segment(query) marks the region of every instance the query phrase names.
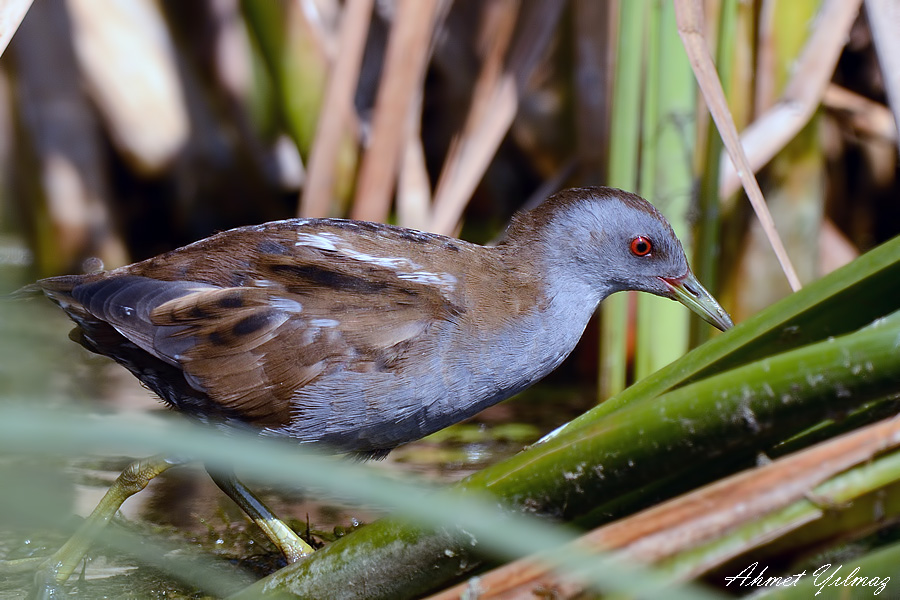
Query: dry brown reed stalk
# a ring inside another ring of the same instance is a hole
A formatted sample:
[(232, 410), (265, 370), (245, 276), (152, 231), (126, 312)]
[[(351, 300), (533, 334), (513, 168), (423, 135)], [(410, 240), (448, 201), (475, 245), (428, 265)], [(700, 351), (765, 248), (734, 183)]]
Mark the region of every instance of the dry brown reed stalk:
[(462, 134), (453, 141), (437, 184), (430, 230), (440, 233), (451, 233), (456, 229), (462, 213), (511, 126), (517, 110), (519, 93), (550, 40), (558, 22), (564, 3), (553, 0), (540, 0), (523, 5), (517, 0), (496, 0), (490, 7), (496, 7), (495, 18), (491, 27), (485, 29), (489, 46), (476, 86), (470, 111)]
[(387, 48), (382, 78), (377, 95), (373, 120), (371, 142), (365, 152), (360, 169), (351, 217), (357, 219), (382, 222), (387, 218), (401, 158), (401, 153), (407, 138), (410, 108), (423, 81), (435, 18), (440, 4), (438, 0), (400, 0), (397, 4)]
[[(424, 145), (422, 137), (422, 112), (424, 92), (424, 82), (420, 82), (409, 108), (406, 130), (407, 136), (402, 151), (399, 177), (397, 182), (396, 205), (398, 223), (402, 226), (424, 230), (428, 229), (431, 214), (432, 198), (431, 182), (427, 167)], [(452, 3), (451, 0), (440, 0), (433, 26), (433, 32), (441, 31)], [(428, 54), (430, 62), (438, 36), (433, 34)]]
[(310, 155), (307, 180), (303, 190), (298, 216), (309, 217), (327, 217), (333, 200), (335, 185), (336, 163), (349, 123), (354, 114), (353, 102), (371, 17), (374, 0), (352, 0), (344, 7), (337, 44), (341, 50), (337, 55), (324, 97), (321, 114)]
[(422, 95), (420, 89), (414, 107), (410, 111), (407, 138), (403, 150), (397, 189), (397, 209), (398, 221), (401, 226), (426, 230), (429, 224), (431, 204), (431, 187), (425, 159), (425, 153), (422, 141), (420, 124), (421, 118)]
[(738, 165), (738, 173), (752, 205), (793, 291), (797, 291), (802, 287), (796, 272), (786, 252), (767, 207), (757, 180), (741, 145), (731, 113), (704, 36), (703, 11), (703, 0), (675, 0), (675, 9), (679, 32), (701, 90), (714, 121), (723, 139), (725, 146), (732, 161)]
[(476, 82), (469, 111), (462, 132), (452, 141), (435, 189), (432, 219), (428, 229), (438, 233), (449, 234), (455, 229), (463, 209), (473, 193), (496, 149), (512, 122), (518, 106), (515, 84), (511, 76), (504, 68), (506, 56), (513, 37), (520, 6), (520, 0), (494, 0), (485, 9), (485, 20), (490, 23), (490, 32), (482, 66)]
[[(799, 501), (816, 498), (814, 491), (817, 486), (843, 472), (900, 447), (900, 421), (891, 418), (819, 444), (761, 467), (747, 470), (594, 530), (580, 538), (576, 543), (587, 549), (598, 552), (616, 550), (627, 560), (645, 563), (659, 562), (717, 539)], [(584, 592), (583, 584), (558, 575), (548, 565), (526, 558), (505, 565), (478, 577), (477, 586), (481, 600), (528, 597), (537, 589), (554, 590), (554, 598), (573, 598)], [(694, 561), (690, 569), (678, 572), (673, 579), (682, 580), (694, 578), (730, 558), (769, 541), (772, 532), (761, 530), (725, 552), (707, 553), (702, 560)], [(824, 516), (827, 507), (823, 504), (793, 520), (786, 527), (793, 529)], [(470, 583), (466, 582), (431, 596), (428, 600), (448, 600), (461, 597)]]

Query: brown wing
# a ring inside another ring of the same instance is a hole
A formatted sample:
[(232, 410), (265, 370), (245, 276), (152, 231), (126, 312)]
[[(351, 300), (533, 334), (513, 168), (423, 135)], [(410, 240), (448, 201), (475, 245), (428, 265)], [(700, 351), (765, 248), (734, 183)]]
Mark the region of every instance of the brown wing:
[[(440, 315), (424, 306), (411, 305), (408, 300), (382, 295), (364, 300), (338, 293), (336, 305), (326, 307), (321, 289), (315, 294), (280, 293), (245, 287), (196, 292), (161, 305), (151, 315), (154, 324), (173, 333), (155, 341), (156, 350), (170, 356), (177, 349), (177, 360), (192, 386), (203, 391), (216, 401), (250, 421), (273, 426), (286, 425), (290, 412), (290, 401), (296, 391), (317, 378), (338, 369), (361, 371), (390, 369)], [(276, 423), (271, 418), (272, 414), (279, 415)]]
[[(95, 317), (111, 324), (120, 334), (154, 356), (182, 369), (187, 382), (229, 413), (260, 426), (279, 427), (287, 424), (291, 414), (290, 400), (298, 389), (336, 370), (391, 370), (437, 321), (454, 319), (462, 310), (452, 277), (415, 270), (419, 266), (401, 256), (375, 256), (363, 243), (343, 237), (312, 237), (299, 244), (296, 230), (266, 231), (243, 229), (216, 236), (241, 236), (230, 240), (228, 258), (216, 261), (217, 244), (191, 246), (166, 256), (166, 264), (152, 260), (110, 273), (107, 277), (75, 287), (72, 295)], [(403, 245), (378, 241), (378, 248), (402, 252)], [(214, 270), (217, 262), (228, 266)]]

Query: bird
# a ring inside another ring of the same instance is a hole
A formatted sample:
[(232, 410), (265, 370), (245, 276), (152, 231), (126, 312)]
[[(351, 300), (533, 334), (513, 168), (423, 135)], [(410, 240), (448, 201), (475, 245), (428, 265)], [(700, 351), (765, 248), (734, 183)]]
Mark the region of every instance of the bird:
[[(561, 190), (533, 209), (514, 214), (502, 241), (491, 247), (393, 225), (338, 219), (290, 219), (229, 230), (155, 257), (115, 269), (46, 278), (22, 289), (23, 294), (43, 292), (76, 323), (71, 338), (92, 352), (109, 357), (127, 369), (168, 406), (202, 423), (246, 429), (331, 452), (373, 458), (467, 418), (530, 386), (555, 369), (571, 353), (600, 302), (614, 292), (636, 290), (677, 300), (721, 331), (734, 326), (729, 315), (695, 277), (673, 228), (650, 202), (632, 193), (606, 186)], [(232, 474), (209, 471), (216, 483), (259, 523), (291, 562), (313, 550), (266, 509)], [(113, 505), (180, 460), (157, 457), (133, 464)], [(54, 577), (63, 582), (80, 558), (71, 552), (62, 561), (56, 556)]]

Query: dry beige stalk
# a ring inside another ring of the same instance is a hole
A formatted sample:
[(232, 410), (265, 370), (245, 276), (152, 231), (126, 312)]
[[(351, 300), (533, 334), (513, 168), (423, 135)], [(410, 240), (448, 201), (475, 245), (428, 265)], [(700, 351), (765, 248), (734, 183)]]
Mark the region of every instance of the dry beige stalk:
[(354, 110), (353, 103), (374, 2), (374, 0), (352, 0), (345, 6), (341, 21), (338, 44), (342, 51), (338, 55), (327, 86), (314, 142), (311, 151), (308, 169), (308, 176), (299, 208), (299, 217), (327, 217), (334, 196), (336, 167), (338, 156)]
[(462, 134), (453, 140), (438, 181), (430, 230), (451, 235), (457, 228), (463, 211), (491, 162), (499, 146), (511, 127), (517, 111), (519, 94), (550, 41), (565, 3), (554, 0), (537, 0), (524, 4), (517, 0), (493, 0), (487, 7), (481, 39), (486, 49), (484, 62), (476, 84), (472, 103)]
[(757, 40), (756, 65), (754, 72), (754, 108), (756, 115), (770, 108), (775, 101), (776, 91), (776, 72), (777, 52), (774, 39), (774, 30), (777, 0), (762, 0), (759, 12), (759, 19)]
[(738, 166), (738, 174), (750, 201), (785, 274), (793, 290), (800, 290), (801, 283), (779, 236), (747, 157), (742, 148), (732, 116), (728, 107), (724, 92), (703, 34), (703, 6), (701, 0), (675, 0), (676, 19), (681, 38), (707, 105), (722, 138), (729, 155)]
[(403, 148), (407, 139), (410, 107), (422, 85), (435, 18), (440, 4), (438, 0), (398, 0), (387, 48), (383, 73), (377, 96), (373, 120), (371, 142), (363, 157), (351, 216), (355, 219), (374, 221), (384, 221), (388, 215)]
[(416, 109), (411, 112), (409, 129), (406, 143), (404, 147), (397, 193), (397, 205), (398, 221), (401, 226), (417, 229), (427, 229), (429, 224), (431, 204), (431, 188), (425, 160), (425, 153), (420, 134), (421, 100), (421, 92), (416, 103)]
[(451, 145), (436, 187), (432, 219), (429, 230), (447, 235), (455, 229), (463, 210), (481, 179), (496, 150), (512, 123), (518, 107), (518, 96), (514, 76), (504, 69), (506, 57), (513, 36), (520, 5), (519, 0), (499, 0), (490, 5), (487, 17), (493, 21), (493, 25), (483, 64), (474, 89), (472, 103), (462, 133)]

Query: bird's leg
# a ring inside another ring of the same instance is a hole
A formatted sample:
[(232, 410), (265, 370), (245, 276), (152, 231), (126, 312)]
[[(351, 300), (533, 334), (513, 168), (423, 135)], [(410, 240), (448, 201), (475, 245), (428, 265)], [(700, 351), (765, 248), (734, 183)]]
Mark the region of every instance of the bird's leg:
[(236, 502), (241, 509), (255, 522), (269, 539), (280, 549), (288, 563), (292, 563), (313, 553), (314, 549), (280, 519), (258, 498), (243, 484), (236, 477), (232, 471), (223, 472), (220, 468), (214, 468), (207, 466), (207, 471), (212, 479), (220, 489)]
[(67, 580), (87, 552), (90, 546), (114, 516), (125, 500), (145, 488), (151, 480), (172, 467), (184, 464), (186, 460), (164, 455), (158, 455), (133, 462), (120, 474), (97, 506), (65, 544), (50, 557), (42, 561), (35, 577), (35, 583), (40, 588), (62, 584)]

